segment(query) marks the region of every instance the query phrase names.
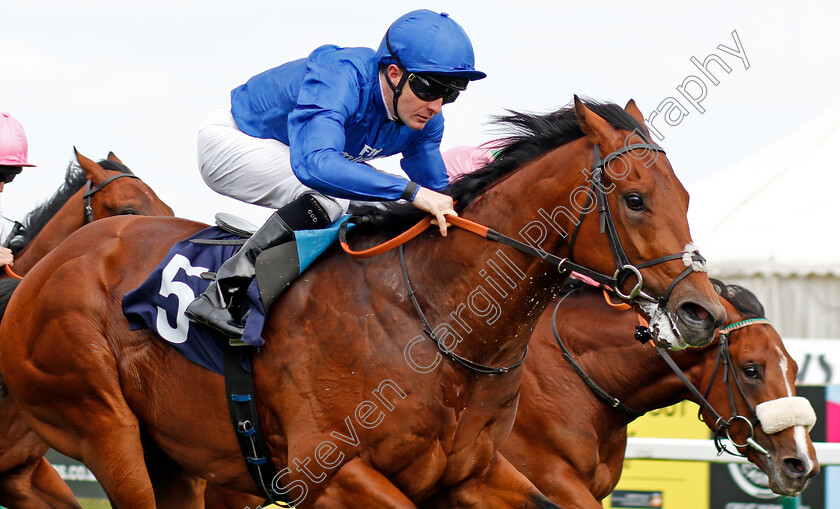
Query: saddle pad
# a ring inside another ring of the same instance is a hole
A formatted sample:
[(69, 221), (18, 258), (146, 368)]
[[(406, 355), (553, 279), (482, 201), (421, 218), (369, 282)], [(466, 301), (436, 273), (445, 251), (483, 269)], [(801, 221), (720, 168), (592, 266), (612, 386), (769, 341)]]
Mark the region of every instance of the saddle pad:
[[(229, 340), (206, 326), (192, 322), (184, 314), (186, 307), (209, 286), (210, 280), (200, 277), (203, 272), (214, 272), (241, 246), (237, 245), (209, 245), (192, 243), (192, 239), (233, 240), (240, 238), (234, 234), (226, 232), (217, 227), (210, 227), (174, 245), (144, 283), (124, 296), (121, 305), (132, 330), (151, 329), (188, 359), (221, 375), (224, 371), (224, 351)], [(261, 347), (264, 343), (261, 333), (266, 318), (255, 280), (249, 287), (247, 293), (251, 309), (247, 317), (242, 342)], [(250, 372), (250, 363), (243, 365)]]
[[(196, 244), (191, 241), (197, 239), (218, 241), (241, 240), (236, 234), (225, 231), (218, 227), (211, 227), (198, 232), (191, 237), (174, 245), (142, 285), (125, 295), (122, 301), (122, 308), (132, 330), (149, 329), (155, 332), (188, 359), (221, 375), (224, 371), (224, 350), (229, 340), (208, 327), (190, 321), (184, 313), (187, 306), (210, 285), (210, 280), (200, 277), (203, 272), (214, 272), (241, 246), (235, 245)], [(347, 215), (326, 229), (296, 231), (295, 236), (301, 273), (338, 239), (339, 226), (351, 216)], [(266, 344), (261, 334), (266, 320), (266, 313), (261, 300), (256, 277), (247, 290), (250, 310), (245, 323), (242, 341), (247, 344), (258, 347)], [(243, 367), (250, 372), (250, 356), (243, 356)]]

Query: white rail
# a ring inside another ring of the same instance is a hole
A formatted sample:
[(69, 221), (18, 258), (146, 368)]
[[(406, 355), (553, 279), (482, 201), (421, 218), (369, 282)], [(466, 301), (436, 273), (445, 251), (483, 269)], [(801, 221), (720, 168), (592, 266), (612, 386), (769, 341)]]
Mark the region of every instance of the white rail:
[[(692, 461), (703, 461), (715, 463), (747, 463), (746, 459), (725, 453), (719, 456), (712, 440), (686, 439), (673, 439), (633, 437), (628, 438), (625, 459), (646, 459)], [(840, 443), (815, 442), (814, 445), (817, 457), (821, 465), (840, 465)], [(735, 447), (724, 441), (731, 451)]]

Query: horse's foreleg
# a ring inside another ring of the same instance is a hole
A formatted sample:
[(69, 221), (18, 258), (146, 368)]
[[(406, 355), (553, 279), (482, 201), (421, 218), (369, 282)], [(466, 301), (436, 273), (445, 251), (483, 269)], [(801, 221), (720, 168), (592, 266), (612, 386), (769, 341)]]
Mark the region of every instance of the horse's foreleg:
[(413, 509), (417, 507), (399, 489), (384, 476), (360, 458), (355, 458), (345, 464), (337, 471), (324, 491), (313, 501), (316, 508), (351, 508)]
[(590, 490), (590, 486), (578, 471), (570, 465), (555, 459), (552, 464), (545, 465), (540, 469), (539, 478), (531, 477), (540, 488), (545, 495), (565, 509), (602, 509), (603, 505), (596, 498)]
[(31, 478), (31, 484), (33, 489), (37, 491), (39, 498), (47, 502), (49, 507), (53, 509), (67, 508), (76, 509), (81, 509), (81, 507), (72, 491), (49, 462), (43, 456), (35, 465), (32, 471)]
[(25, 384), (21, 384), (19, 391), (13, 392), (15, 398), (28, 398), (32, 392), (38, 392), (37, 404), (26, 410), (31, 428), (46, 442), (65, 454), (81, 461), (94, 473), (109, 497), (119, 509), (155, 509), (155, 500), (151, 481), (145, 465), (138, 420), (122, 397), (116, 374), (108, 368), (105, 362), (91, 362), (86, 366), (62, 371), (76, 375), (76, 380), (63, 384), (61, 393), (52, 386), (41, 384), (42, 379), (50, 378), (49, 374), (38, 373)]
[[(113, 506), (119, 509), (156, 509), (154, 493), (150, 477), (145, 465), (144, 456), (139, 434), (139, 423), (133, 414), (121, 416), (116, 422), (103, 418), (101, 413), (96, 419), (92, 419), (88, 426), (89, 432), (81, 437), (81, 460), (95, 475), (111, 501)], [(92, 415), (96, 415), (96, 411), (91, 411)]]
[(13, 471), (3, 473), (0, 477), (0, 505), (22, 509), (82, 509), (71, 490), (45, 458), (41, 457), (37, 461), (17, 466)]
[(158, 450), (154, 450), (146, 454), (146, 467), (153, 484), (157, 509), (204, 509), (204, 493), (206, 481), (194, 475), (188, 473), (163, 452)]
[(493, 460), (479, 476), (468, 479), (436, 495), (423, 503), (421, 507), (438, 508), (474, 508), (478, 509), (509, 508), (544, 509), (561, 507), (552, 502), (539, 492), (535, 486), (517, 470), (510, 462), (497, 452)]
[(26, 423), (19, 407), (11, 396), (0, 400), (0, 506), (28, 509), (81, 509), (72, 492), (56, 471), (43, 457), (49, 447), (33, 431)]

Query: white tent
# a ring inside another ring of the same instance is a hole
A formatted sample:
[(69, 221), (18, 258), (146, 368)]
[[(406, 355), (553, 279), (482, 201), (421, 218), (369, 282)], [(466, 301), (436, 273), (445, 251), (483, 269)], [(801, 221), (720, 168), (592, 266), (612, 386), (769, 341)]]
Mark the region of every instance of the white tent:
[(807, 337), (840, 338), (840, 152), (840, 106), (828, 110), (804, 126), (733, 167), (715, 173), (706, 179), (688, 187), (691, 197), (689, 216), (693, 239), (710, 263), (712, 275), (730, 283), (738, 283), (753, 291), (765, 305), (766, 313), (784, 337)]

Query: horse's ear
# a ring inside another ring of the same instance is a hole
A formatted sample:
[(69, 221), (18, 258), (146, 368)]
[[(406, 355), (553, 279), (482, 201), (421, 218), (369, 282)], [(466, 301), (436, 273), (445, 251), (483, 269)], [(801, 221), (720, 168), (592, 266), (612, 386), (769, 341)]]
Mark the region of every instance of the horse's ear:
[(114, 153), (109, 151), (107, 158), (107, 160), (109, 160), (120, 164), (128, 174), (134, 175), (134, 173), (127, 167), (125, 165)]
[(628, 113), (641, 124), (648, 139), (650, 139), (650, 134), (646, 125), (644, 116), (637, 106), (634, 100), (630, 99), (624, 109)]
[(75, 156), (80, 166), (84, 171), (88, 180), (90, 180), (94, 186), (104, 181), (108, 176), (105, 170), (100, 165), (80, 154), (76, 148), (74, 147)]
[(574, 98), (574, 108), (581, 128), (585, 135), (596, 144), (602, 145), (618, 136), (617, 130), (606, 121), (591, 110), (575, 95)]

